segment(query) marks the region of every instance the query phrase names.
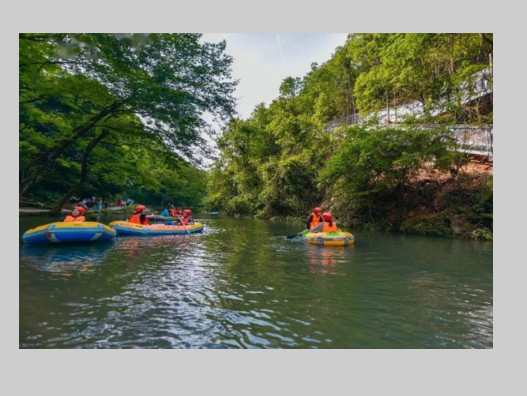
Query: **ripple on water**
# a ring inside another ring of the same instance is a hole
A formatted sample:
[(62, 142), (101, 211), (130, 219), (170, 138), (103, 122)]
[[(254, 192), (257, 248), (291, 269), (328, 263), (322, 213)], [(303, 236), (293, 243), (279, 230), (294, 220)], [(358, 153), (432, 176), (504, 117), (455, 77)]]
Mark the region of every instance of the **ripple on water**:
[(480, 348), (492, 348), (493, 322), (491, 249), (472, 244), (422, 238), (414, 239), (376, 233), (357, 236), (357, 244), (353, 248), (329, 249), (284, 240), (284, 235), (293, 234), (295, 225), (241, 220), (219, 219), (206, 224), (204, 234), (145, 238), (117, 238), (113, 244), (72, 248), (20, 249), (20, 347), (75, 348)]

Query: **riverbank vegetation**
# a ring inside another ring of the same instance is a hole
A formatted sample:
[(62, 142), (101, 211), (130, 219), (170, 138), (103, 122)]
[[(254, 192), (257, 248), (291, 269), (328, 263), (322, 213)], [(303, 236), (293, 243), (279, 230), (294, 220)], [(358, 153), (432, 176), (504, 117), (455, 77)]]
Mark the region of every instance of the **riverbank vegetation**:
[[(310, 72), (302, 78), (287, 77), (282, 83), (279, 97), (268, 106), (258, 105), (247, 120), (231, 120), (218, 142), (220, 157), (210, 172), (207, 201), (208, 207), (232, 213), (266, 218), (307, 215), (312, 208), (321, 204), (333, 213), (343, 225), (357, 227), (361, 226), (420, 234), (489, 239), (492, 235), (492, 174), (474, 175), (467, 172), (468, 157), (458, 151), (454, 135), (441, 125), (465, 123), (472, 125), (492, 124), (492, 96), (471, 100), (478, 88), (478, 73), (488, 69), (492, 53), (492, 34), (352, 34), (343, 47), (338, 48), (331, 59), (321, 66), (313, 64)], [(381, 126), (376, 118), (380, 110), (415, 102), (423, 111), (397, 119), (397, 125)], [(351, 115), (367, 120), (359, 125), (327, 128), (332, 120)], [(492, 76), (485, 75), (490, 85)]]

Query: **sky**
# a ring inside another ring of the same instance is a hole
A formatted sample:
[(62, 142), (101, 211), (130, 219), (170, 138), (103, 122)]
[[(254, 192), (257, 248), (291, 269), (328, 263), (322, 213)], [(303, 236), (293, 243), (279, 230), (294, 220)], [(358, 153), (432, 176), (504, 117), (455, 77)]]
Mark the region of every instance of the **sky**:
[(287, 77), (302, 77), (311, 70), (311, 65), (314, 61), (320, 65), (330, 59), (336, 48), (343, 45), (348, 33), (208, 33), (204, 33), (201, 40), (215, 43), (225, 39), (227, 43), (225, 52), (234, 58), (232, 69), (233, 78), (239, 80), (235, 94), (239, 116), (244, 119), (250, 116), (256, 105), (263, 102), (268, 106), (279, 94), (279, 88), (283, 80)]

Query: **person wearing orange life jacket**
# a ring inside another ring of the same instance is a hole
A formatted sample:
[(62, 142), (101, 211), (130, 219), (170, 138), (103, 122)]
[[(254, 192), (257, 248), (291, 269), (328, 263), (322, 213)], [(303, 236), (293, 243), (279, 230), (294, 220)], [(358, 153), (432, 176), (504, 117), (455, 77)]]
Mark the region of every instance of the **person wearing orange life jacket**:
[(305, 226), (307, 230), (311, 229), (316, 228), (319, 224), (323, 222), (323, 219), (321, 215), (322, 209), (319, 207), (314, 207), (313, 211), (306, 221), (306, 225)]
[(328, 212), (327, 212), (322, 215), (323, 219), (323, 228), (322, 232), (334, 232), (338, 231), (337, 225), (336, 224), (333, 220), (332, 214)]
[(84, 216), (85, 212), (84, 208), (80, 206), (76, 206), (72, 211), (71, 215), (66, 216), (66, 218), (62, 221), (67, 222), (79, 221), (81, 222), (85, 221), (85, 217)]
[(177, 215), (176, 209), (173, 205), (171, 207), (170, 205), (169, 213), (171, 217), (177, 217), (178, 213)]
[(182, 212), (184, 213), (183, 217), (180, 217), (181, 219), (182, 224), (184, 225), (195, 222), (192, 216), (192, 212), (190, 209), (186, 209)]
[(132, 223), (147, 225), (149, 225), (149, 223), (148, 219), (144, 213), (145, 207), (144, 205), (139, 205), (137, 206), (136, 206), (134, 214), (132, 214), (128, 221)]

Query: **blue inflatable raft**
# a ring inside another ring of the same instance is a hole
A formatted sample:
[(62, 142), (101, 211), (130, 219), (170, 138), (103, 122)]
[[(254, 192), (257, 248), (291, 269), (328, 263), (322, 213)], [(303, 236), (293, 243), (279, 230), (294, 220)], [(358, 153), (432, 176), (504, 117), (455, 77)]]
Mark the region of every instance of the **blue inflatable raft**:
[(22, 239), (25, 243), (32, 244), (41, 244), (52, 243), (54, 244), (65, 243), (107, 241), (114, 239), (116, 235), (116, 231), (112, 228), (106, 225), (96, 222), (74, 222), (54, 222), (30, 229), (23, 234)]

